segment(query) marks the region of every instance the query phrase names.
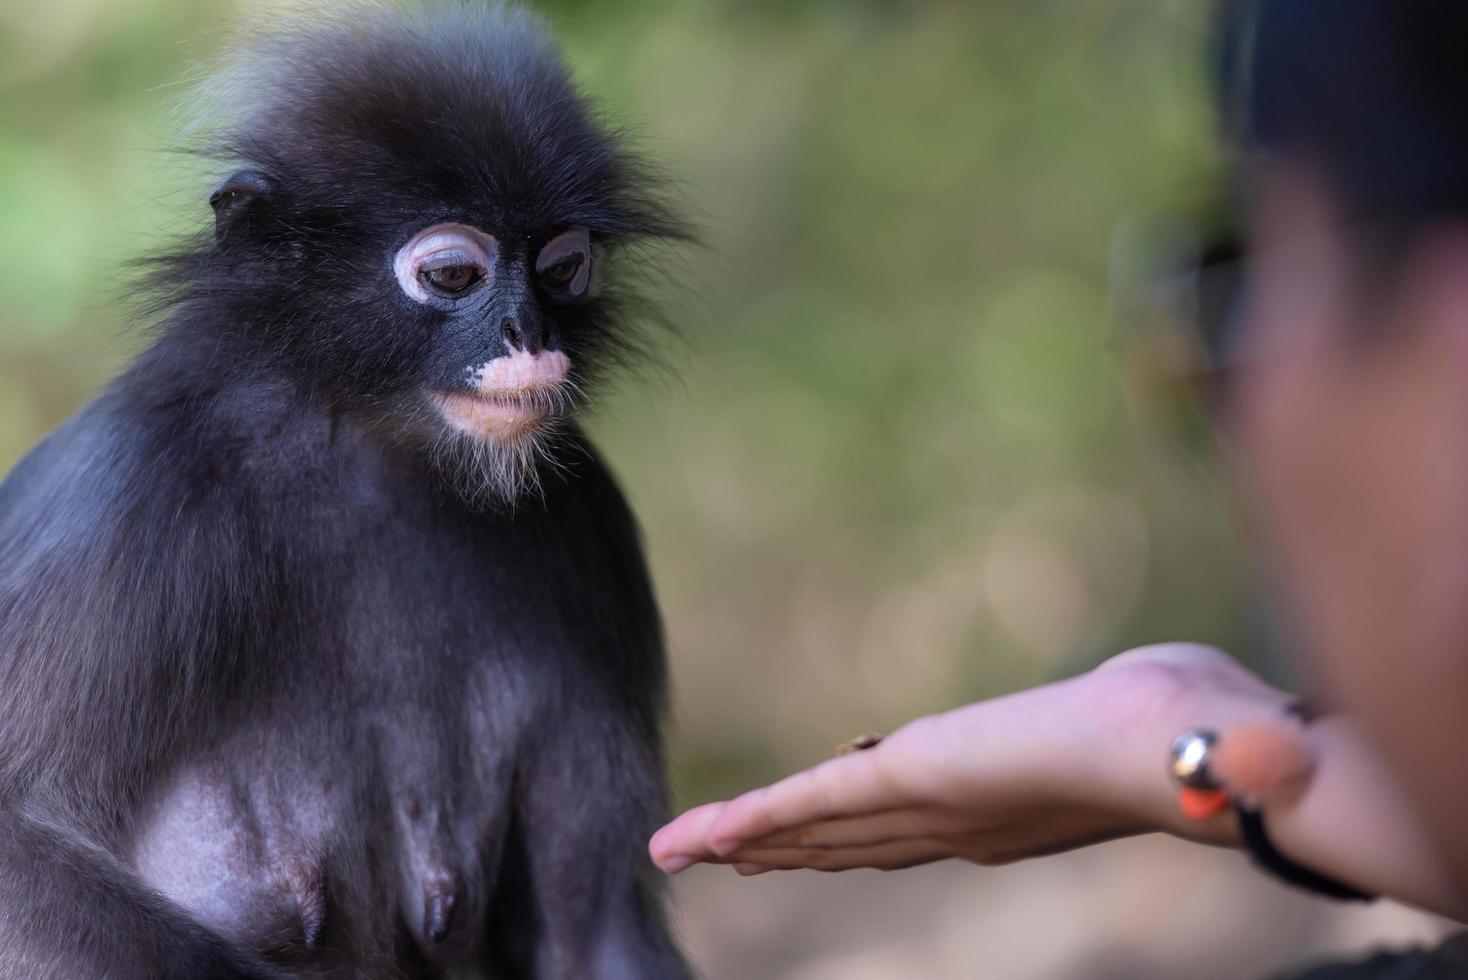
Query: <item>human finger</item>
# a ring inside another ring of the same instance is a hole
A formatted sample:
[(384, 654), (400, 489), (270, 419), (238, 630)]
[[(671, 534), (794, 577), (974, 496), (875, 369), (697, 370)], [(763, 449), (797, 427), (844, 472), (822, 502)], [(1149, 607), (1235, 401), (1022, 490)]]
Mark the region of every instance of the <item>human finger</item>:
[(856, 816), (892, 809), (905, 804), (884, 767), (883, 756), (884, 745), (872, 749), (829, 760), (770, 785), (744, 794), (727, 804), (708, 829), (708, 841), (715, 853), (727, 854), (744, 842), (767, 836), (778, 831), (822, 820)]
[(806, 869), (832, 872), (862, 868), (886, 870), (896, 870), (954, 857), (959, 853), (953, 843), (937, 838), (912, 838), (868, 846), (836, 848), (800, 847), (739, 849), (725, 859), (746, 875), (755, 869), (774, 869), (787, 870)]

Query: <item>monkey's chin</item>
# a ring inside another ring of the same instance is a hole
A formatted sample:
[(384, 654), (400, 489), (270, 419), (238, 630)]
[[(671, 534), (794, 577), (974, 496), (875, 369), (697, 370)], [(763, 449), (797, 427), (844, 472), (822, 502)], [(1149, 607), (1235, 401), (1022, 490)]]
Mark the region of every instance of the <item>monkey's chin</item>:
[(476, 509), (512, 509), (519, 500), (542, 493), (542, 467), (556, 465), (548, 449), (563, 417), (553, 393), (540, 391), (483, 393), (433, 392), (430, 397), (447, 430), (435, 443), (433, 455), (436, 471), (465, 503)]

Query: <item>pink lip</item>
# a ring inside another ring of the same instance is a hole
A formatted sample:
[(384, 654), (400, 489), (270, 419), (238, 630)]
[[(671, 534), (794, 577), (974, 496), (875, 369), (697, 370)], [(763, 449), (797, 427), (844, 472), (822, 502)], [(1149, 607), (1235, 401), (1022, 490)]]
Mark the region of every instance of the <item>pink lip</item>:
[(514, 443), (532, 436), (551, 417), (550, 398), (564, 387), (570, 366), (569, 358), (560, 351), (542, 351), (532, 354), (517, 350), (480, 366), (474, 373), (474, 392), (439, 392), (434, 394), (434, 401), (445, 420), (459, 432), (500, 443)]

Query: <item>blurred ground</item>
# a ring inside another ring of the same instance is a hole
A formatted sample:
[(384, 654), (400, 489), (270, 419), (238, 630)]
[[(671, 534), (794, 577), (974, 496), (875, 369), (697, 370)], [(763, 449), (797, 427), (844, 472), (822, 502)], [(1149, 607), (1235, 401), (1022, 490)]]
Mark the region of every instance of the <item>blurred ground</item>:
[[(1195, 214), (1215, 200), (1217, 170), (1201, 66), (1203, 5), (1193, 0), (651, 0), (625, 3), (543, 2), (584, 82), (676, 176), (707, 243), (667, 265), (675, 325), (664, 365), (608, 397), (593, 426), (641, 514), (667, 617), (674, 674), (673, 776), (680, 805), (726, 795), (821, 757), (852, 734), (1078, 670), (1130, 645), (1174, 637), (1218, 642), (1268, 670), (1277, 669), (1251, 629), (1249, 572), (1216, 461), (1135, 386), (1131, 321), (1116, 296), (1118, 244), (1155, 214)], [(1434, 922), (1391, 907), (1347, 911), (1285, 894), (1230, 855), (1141, 840), (999, 871), (946, 867), (895, 875), (737, 877), (703, 868), (679, 877), (674, 891), (690, 951), (710, 978), (1246, 977), (1314, 954), (1433, 934)], [(204, 219), (207, 184), (167, 147), (189, 63), (227, 47), (242, 21), (271, 18), (281, 4), (216, 0), (7, 0), (0, 8), (0, 471), (103, 384), (138, 342), (121, 273), (125, 262)]]

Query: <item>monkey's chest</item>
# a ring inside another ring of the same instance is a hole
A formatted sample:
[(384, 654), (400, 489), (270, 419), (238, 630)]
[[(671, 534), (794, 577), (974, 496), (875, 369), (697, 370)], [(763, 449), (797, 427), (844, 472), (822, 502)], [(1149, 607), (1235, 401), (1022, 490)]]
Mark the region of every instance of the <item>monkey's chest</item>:
[[(216, 736), (156, 783), (138, 814), (129, 860), (151, 885), (210, 927), (300, 975), (432, 977), (478, 971), (516, 952), (515, 924), (535, 905), (516, 839), (534, 832), (541, 848), (560, 852), (588, 836), (572, 819), (583, 808), (529, 812), (544, 797), (526, 786), (586, 787), (623, 770), (608, 764), (609, 741), (628, 744), (631, 758), (651, 759), (636, 719), (650, 714), (661, 666), (655, 614), (639, 565), (606, 536), (602, 523), (553, 500), (539, 520), (441, 526), (403, 514), (353, 538), (330, 575), (316, 575), (298, 591), (311, 597), (309, 609), (289, 611), (245, 662), (266, 664), (241, 683)], [(592, 725), (577, 719), (597, 712), (618, 722)], [(565, 545), (559, 523), (581, 530)], [(574, 738), (579, 723), (598, 737)]]
[(512, 805), (511, 760), (525, 723), (512, 699), (490, 698), (483, 673), (457, 676), (452, 691), (427, 696), (419, 684), (352, 692), (353, 705), (310, 704), (294, 698), (208, 755), (186, 764), (159, 784), (141, 813), (130, 862), (149, 884), (220, 934), (307, 974), (377, 962), (431, 964), (441, 969), (478, 962), (482, 952), (482, 924), (494, 889), (495, 872)]

